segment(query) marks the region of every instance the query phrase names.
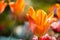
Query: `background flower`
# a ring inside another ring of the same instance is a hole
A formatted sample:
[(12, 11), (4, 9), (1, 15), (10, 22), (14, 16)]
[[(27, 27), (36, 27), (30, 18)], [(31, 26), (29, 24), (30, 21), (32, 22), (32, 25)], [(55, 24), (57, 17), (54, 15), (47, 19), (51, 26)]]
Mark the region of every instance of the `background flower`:
[(20, 14), (23, 13), (24, 7), (25, 7), (24, 0), (16, 0), (16, 2), (12, 2), (9, 0), (9, 5), (11, 10), (14, 15), (18, 16), (22, 15)]

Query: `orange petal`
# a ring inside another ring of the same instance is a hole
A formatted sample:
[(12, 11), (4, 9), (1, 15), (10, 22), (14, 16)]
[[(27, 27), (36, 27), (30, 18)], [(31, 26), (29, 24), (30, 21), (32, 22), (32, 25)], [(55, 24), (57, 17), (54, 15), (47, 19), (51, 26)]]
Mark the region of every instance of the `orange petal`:
[(44, 31), (44, 27), (43, 29), (39, 28), (41, 26), (37, 26), (39, 27), (36, 27), (33, 33), (38, 36), (39, 36), (39, 37), (43, 35), (45, 30)]
[(51, 12), (55, 10), (53, 9), (59, 8), (60, 4), (56, 3), (58, 4), (55, 4), (51, 7), (49, 8), (49, 12)]
[(60, 20), (60, 8), (58, 8), (57, 11), (57, 15)]
[(28, 11), (30, 12), (28, 12), (30, 16), (36, 12), (34, 11), (33, 7), (30, 7)]
[(49, 24), (53, 24), (51, 23), (55, 22), (59, 20), (56, 18), (51, 18), (51, 20), (49, 20)]
[(47, 15), (47, 13), (42, 10), (38, 10), (36, 15), (37, 17), (37, 21), (39, 25), (41, 25), (45, 22)]
[(36, 15), (35, 17), (35, 12), (33, 8), (34, 7), (30, 7), (28, 11), (29, 14), (27, 15), (31, 16), (35, 21), (36, 19), (35, 20)]
[(16, 6), (18, 7), (17, 9), (19, 12), (19, 9), (21, 13), (22, 12), (24, 8), (25, 4), (24, 5), (24, 0), (16, 0)]
[(54, 4), (53, 6), (49, 8), (49, 12), (53, 11), (56, 7)]
[(33, 32), (34, 32), (36, 25), (35, 27), (35, 22), (29, 15), (28, 18), (30, 23), (30, 27), (32, 31)]
[(49, 12), (48, 18), (53, 18), (54, 17), (54, 13), (53, 10), (50, 14)]
[(36, 21), (37, 25), (41, 25), (42, 16), (41, 11), (42, 10), (37, 10), (36, 17)]
[(47, 21), (49, 22), (54, 16), (54, 12), (50, 12), (52, 13), (49, 13)]
[(3, 2), (5, 1), (3, 0), (1, 1), (0, 2), (0, 13), (2, 13), (6, 7), (7, 5), (8, 4)]
[(47, 17), (47, 13), (46, 12), (42, 10), (41, 14), (42, 12), (42, 20), (41, 24), (45, 24), (43, 23), (45, 22)]

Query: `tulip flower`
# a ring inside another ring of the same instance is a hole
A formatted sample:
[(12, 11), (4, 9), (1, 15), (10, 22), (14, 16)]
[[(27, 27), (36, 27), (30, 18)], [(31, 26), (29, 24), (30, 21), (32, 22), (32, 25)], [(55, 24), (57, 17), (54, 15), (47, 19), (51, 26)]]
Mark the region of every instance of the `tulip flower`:
[(23, 12), (24, 8), (25, 4), (24, 6), (24, 0), (16, 0), (16, 2), (11, 2), (11, 0), (9, 0), (9, 5), (11, 10), (14, 15), (19, 16), (21, 16), (19, 15)]
[(7, 5), (6, 1), (5, 3), (4, 0), (1, 0), (0, 3), (0, 14), (3, 12)]
[(47, 14), (45, 11), (41, 10), (37, 10), (37, 12), (35, 12), (35, 11), (31, 6), (28, 11), (28, 14), (27, 14), (29, 21), (31, 30), (35, 35), (40, 36), (44, 35), (48, 30), (50, 27), (50, 23), (51, 25), (50, 21), (53, 17), (54, 13), (53, 15), (53, 12), (48, 15)]
[(54, 11), (55, 16), (59, 19), (60, 19), (60, 4), (56, 4), (52, 6), (49, 10), (49, 12)]
[(49, 12), (53, 11), (58, 8), (60, 8), (60, 3), (59, 5), (58, 3), (54, 5), (49, 8)]
[(55, 32), (56, 32), (60, 33), (60, 4), (57, 4), (53, 5), (50, 9), (50, 11), (54, 11), (54, 14), (57, 16), (54, 16), (57, 21), (52, 23), (51, 25), (51, 29)]

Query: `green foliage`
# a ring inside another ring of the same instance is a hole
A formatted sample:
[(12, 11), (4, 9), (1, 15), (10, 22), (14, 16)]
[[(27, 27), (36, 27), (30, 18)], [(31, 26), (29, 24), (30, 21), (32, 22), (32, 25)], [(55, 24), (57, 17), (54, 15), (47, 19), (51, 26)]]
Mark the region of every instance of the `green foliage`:
[(56, 3), (60, 3), (60, 1), (56, 0), (31, 0), (33, 4), (32, 7), (33, 5), (34, 9), (38, 10), (36, 9), (42, 9), (48, 13), (49, 7), (54, 4)]

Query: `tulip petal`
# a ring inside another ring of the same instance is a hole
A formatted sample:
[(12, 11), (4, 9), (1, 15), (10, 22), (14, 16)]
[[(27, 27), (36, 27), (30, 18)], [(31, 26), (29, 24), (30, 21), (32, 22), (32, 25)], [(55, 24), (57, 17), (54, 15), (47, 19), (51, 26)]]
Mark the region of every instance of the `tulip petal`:
[(35, 12), (33, 8), (31, 7), (30, 7), (28, 12), (29, 14), (32, 18), (32, 19), (36, 20), (35, 17)]
[(60, 4), (56, 4), (54, 5), (49, 9), (50, 11), (48, 12), (52, 12), (53, 11), (56, 16), (54, 17), (58, 17), (56, 18), (60, 19), (60, 13), (59, 15), (60, 11)]
[(36, 25), (35, 27), (35, 23), (33, 19), (29, 16), (28, 17), (30, 23), (30, 27), (32, 31), (33, 32), (34, 32)]
[(57, 11), (57, 15), (60, 20), (60, 8), (58, 8)]
[(40, 24), (41, 26), (41, 21), (42, 17), (41, 10), (38, 10), (36, 14), (36, 19), (37, 17), (36, 22), (39, 26)]
[(3, 0), (1, 1), (0, 2), (0, 13), (2, 13), (6, 7), (7, 5), (8, 4), (3, 2), (5, 1)]

